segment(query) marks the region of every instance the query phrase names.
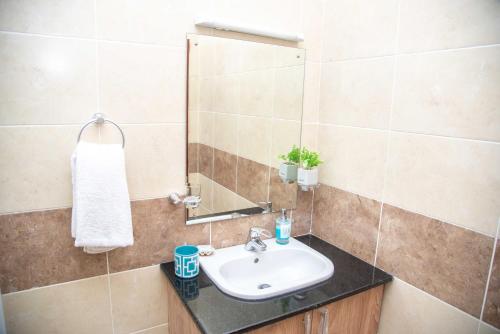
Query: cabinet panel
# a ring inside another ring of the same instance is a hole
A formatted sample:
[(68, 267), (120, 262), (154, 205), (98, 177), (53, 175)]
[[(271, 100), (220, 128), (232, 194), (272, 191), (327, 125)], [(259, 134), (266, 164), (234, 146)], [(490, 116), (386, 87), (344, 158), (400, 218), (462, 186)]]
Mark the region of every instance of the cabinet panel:
[[(312, 334), (376, 334), (378, 327), (384, 286), (379, 286), (366, 291), (325, 306), (313, 311), (313, 319)], [(327, 322), (326, 331), (324, 324), (325, 318)]]
[(199, 334), (201, 333), (187, 310), (178, 296), (175, 290), (169, 282), (169, 286), (167, 290), (168, 308), (168, 326), (170, 334)]
[[(309, 334), (306, 329), (308, 318), (312, 321), (312, 312), (306, 312), (278, 322), (253, 330), (247, 333), (256, 334), (305, 334), (303, 333)], [(312, 324), (309, 322), (309, 326)]]

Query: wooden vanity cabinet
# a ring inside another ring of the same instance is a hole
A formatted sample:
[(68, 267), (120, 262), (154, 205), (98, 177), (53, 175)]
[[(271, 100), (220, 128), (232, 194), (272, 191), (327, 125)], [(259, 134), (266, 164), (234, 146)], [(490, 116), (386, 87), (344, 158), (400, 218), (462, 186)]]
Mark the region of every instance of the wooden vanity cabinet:
[[(379, 286), (310, 311), (296, 315), (286, 319), (248, 332), (252, 334), (376, 334), (378, 329), (384, 285)], [(170, 334), (185, 334), (183, 333), (195, 334), (200, 333), (190, 315), (181, 302), (174, 289), (170, 288), (168, 293), (169, 331)]]

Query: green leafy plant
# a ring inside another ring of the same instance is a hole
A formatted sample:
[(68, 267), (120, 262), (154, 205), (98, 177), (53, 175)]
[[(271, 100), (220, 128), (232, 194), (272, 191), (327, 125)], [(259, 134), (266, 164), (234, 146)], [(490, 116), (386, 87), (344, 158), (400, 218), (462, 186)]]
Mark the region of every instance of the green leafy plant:
[(285, 163), (294, 164), (298, 165), (300, 162), (301, 156), (301, 152), (300, 148), (299, 148), (294, 145), (293, 146), (292, 148), (286, 155), (282, 154), (277, 157), (285, 161)]
[(300, 154), (300, 160), (304, 169), (312, 169), (320, 165), (320, 164), (324, 162), (320, 160), (319, 153), (312, 151), (310, 151), (304, 147), (302, 150)]

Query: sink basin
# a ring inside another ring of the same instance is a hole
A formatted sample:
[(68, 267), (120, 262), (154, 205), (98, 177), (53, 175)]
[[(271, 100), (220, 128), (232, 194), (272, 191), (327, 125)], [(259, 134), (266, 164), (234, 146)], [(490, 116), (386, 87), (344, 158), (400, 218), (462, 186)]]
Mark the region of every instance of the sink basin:
[(274, 238), (263, 241), (268, 245), (266, 250), (258, 253), (245, 250), (243, 245), (235, 246), (216, 250), (215, 255), (200, 258), (201, 267), (218, 288), (229, 295), (243, 299), (252, 300), (259, 300), (287, 293), (319, 283), (331, 277), (334, 271), (333, 263), (323, 255), (291, 237), (288, 245), (278, 245)]

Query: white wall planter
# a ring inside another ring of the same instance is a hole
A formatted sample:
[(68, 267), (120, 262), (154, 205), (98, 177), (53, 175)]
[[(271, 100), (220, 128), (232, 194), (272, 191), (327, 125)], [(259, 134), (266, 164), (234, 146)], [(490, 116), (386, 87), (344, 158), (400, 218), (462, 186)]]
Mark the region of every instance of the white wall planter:
[(298, 166), (294, 164), (288, 163), (282, 163), (280, 166), (279, 171), (279, 175), (283, 182), (288, 183), (292, 183), (296, 181), (297, 179), (297, 174)]
[(308, 187), (312, 186), (316, 186), (318, 183), (318, 170), (317, 168), (311, 169), (298, 168), (298, 185)]

